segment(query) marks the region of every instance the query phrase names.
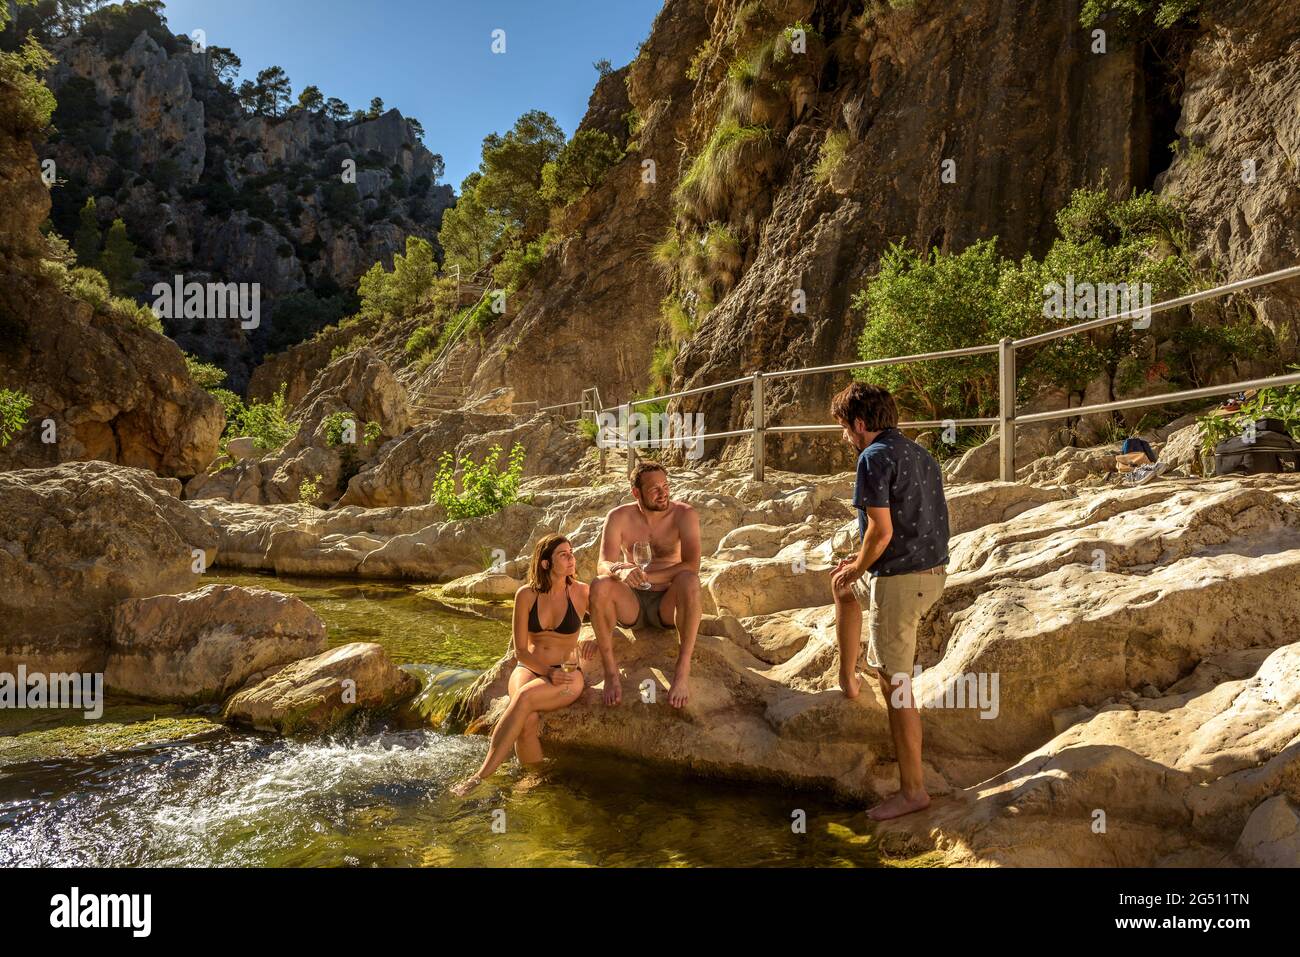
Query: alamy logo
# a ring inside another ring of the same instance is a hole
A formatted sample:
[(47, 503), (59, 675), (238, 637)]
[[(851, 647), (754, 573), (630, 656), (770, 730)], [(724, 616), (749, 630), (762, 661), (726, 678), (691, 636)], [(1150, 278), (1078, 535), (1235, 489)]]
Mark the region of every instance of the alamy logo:
[(1135, 284), (1126, 282), (1110, 283), (1075, 282), (1073, 274), (1067, 275), (1065, 286), (1052, 281), (1043, 287), (1044, 295), (1043, 317), (1057, 319), (1086, 319), (1110, 317), (1132, 312), (1138, 313), (1133, 322), (1133, 329), (1146, 329), (1151, 325), (1152, 287), (1150, 283)]
[(659, 413), (648, 415), (638, 412), (620, 414), (600, 412), (597, 419), (597, 445), (603, 448), (625, 447), (630, 444), (640, 448), (687, 448), (686, 458), (693, 460), (703, 458), (705, 427), (704, 414)]
[(945, 680), (925, 693), (919, 693), (917, 703), (913, 703), (912, 685), (919, 679), (922, 670), (919, 664), (915, 666), (910, 682), (903, 672), (894, 674), (891, 679), (891, 702), (895, 708), (958, 709), (979, 709), (981, 719), (994, 720), (1000, 712), (1000, 677), (998, 672), (987, 672), (959, 674)]
[(248, 283), (184, 282), (182, 275), (176, 274), (173, 283), (159, 282), (152, 287), (152, 294), (155, 298), (151, 309), (159, 319), (198, 318), (212, 319), (239, 318), (241, 328), (247, 330), (256, 329), (260, 324), (260, 282)]
[(151, 932), (151, 894), (81, 894), (78, 887), (73, 886), (69, 894), (56, 894), (51, 899), (50, 926), (56, 928), (131, 928), (135, 938), (148, 937)]
[(28, 672), (25, 665), (19, 665), (16, 674), (0, 671), (0, 709), (32, 709), (55, 708), (82, 709), (86, 719), (97, 719), (103, 715), (103, 675), (99, 673), (56, 673)]

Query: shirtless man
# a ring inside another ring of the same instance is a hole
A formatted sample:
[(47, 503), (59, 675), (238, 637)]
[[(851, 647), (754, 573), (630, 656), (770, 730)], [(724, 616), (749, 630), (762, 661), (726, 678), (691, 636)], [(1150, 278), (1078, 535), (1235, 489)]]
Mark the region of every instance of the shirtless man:
[[(691, 658), (701, 617), (699, 569), (701, 550), (698, 514), (690, 504), (670, 500), (667, 474), (661, 465), (647, 461), (638, 466), (630, 479), (634, 502), (616, 507), (607, 514), (602, 534), (598, 577), (590, 584), (590, 617), (604, 668), (604, 700), (607, 705), (619, 705), (622, 695), (621, 679), (613, 649), (613, 629), (616, 622), (623, 627), (649, 626), (677, 629), (681, 645), (669, 694), (672, 707), (682, 708), (688, 701)], [(632, 559), (635, 542), (651, 542), (653, 558), (645, 573)]]

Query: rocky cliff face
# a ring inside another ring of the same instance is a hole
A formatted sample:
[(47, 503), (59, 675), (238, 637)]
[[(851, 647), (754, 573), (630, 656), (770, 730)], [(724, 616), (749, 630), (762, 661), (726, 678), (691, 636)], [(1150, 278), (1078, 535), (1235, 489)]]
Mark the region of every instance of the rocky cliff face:
[(411, 234), (435, 240), (443, 210), (452, 203), (451, 187), (436, 184), (442, 162), (421, 143), (410, 123), (396, 109), (364, 121), (337, 122), (322, 113), (293, 108), (280, 117), (246, 113), (233, 92), (215, 77), (208, 52), (194, 52), (189, 39), (172, 37), (162, 25), (137, 35), (124, 52), (112, 50), (103, 38), (74, 35), (57, 41), (49, 84), (60, 101), (53, 134), (41, 155), (56, 162), (61, 185), (55, 192), (54, 223), (65, 236), (72, 237), (85, 198), (94, 196), (101, 225), (122, 217), (144, 263), (137, 277), (147, 295), (153, 284), (183, 274), (186, 281), (258, 283), (264, 312), (259, 327), (247, 331), (228, 319), (207, 316), (165, 320), (165, 330), (187, 350), (228, 370), (232, 386), (242, 390), (261, 355), (294, 344), (343, 313), (332, 301), (377, 260), (389, 264)]
[(203, 470), (215, 454), (225, 418), (219, 402), (192, 382), (177, 344), (130, 319), (71, 297), (49, 271), (51, 250), (38, 230), (50, 211), (50, 193), (43, 185), (35, 151), (27, 135), (14, 128), (13, 88), (0, 86), (0, 224), (0, 386), (27, 394), (33, 400), (26, 425), (0, 452), (0, 470), (41, 466), (91, 458), (145, 468), (166, 476), (190, 477)]
[[(1300, 86), (1300, 9), (1278, 0), (1205, 4), (1198, 24), (1169, 37), (1130, 35), (1108, 23), (1106, 53), (1092, 52), (1093, 35), (1079, 24), (1079, 2), (976, 0), (959, 4), (919, 1), (910, 8), (799, 0), (762, 4), (768, 23), (811, 27), (805, 59), (787, 58), (770, 86), (755, 80), (739, 110), (771, 133), (750, 145), (712, 193), (691, 192), (684, 211), (674, 195), (715, 136), (736, 59), (760, 39), (754, 5), (731, 0), (668, 0), (639, 57), (622, 72), (639, 127), (627, 158), (576, 209), (531, 295), (501, 331), (473, 381), (478, 392), (511, 384), (518, 399), (574, 400), (583, 384), (598, 385), (606, 402), (622, 400), (647, 383), (661, 300), (671, 291), (668, 279), (653, 267), (651, 248), (683, 216), (699, 231), (721, 223), (737, 243), (714, 272), (716, 305), (695, 317), (697, 327), (671, 366), (673, 390), (717, 382), (753, 372), (854, 360), (863, 318), (848, 305), (891, 241), (954, 252), (995, 234), (1006, 255), (1042, 254), (1054, 236), (1054, 215), (1076, 188), (1107, 180), (1116, 193), (1152, 188), (1189, 204), (1200, 264), (1231, 280), (1296, 262), (1300, 255), (1294, 212), (1300, 193), (1295, 95)], [(828, 399), (846, 377), (813, 376), (768, 383), (768, 424), (825, 421)], [(1253, 309), (1294, 358), (1300, 300), (1293, 284), (1252, 295)], [(709, 430), (744, 428), (750, 422), (750, 391), (740, 387), (685, 401), (683, 411), (703, 411)], [(843, 452), (825, 438), (770, 436), (768, 459), (792, 468), (823, 468)], [(593, 96), (587, 123), (608, 124), (612, 93), (606, 80)], [(834, 135), (845, 157), (829, 176), (816, 173), (822, 147)], [(1110, 380), (1091, 386), (1087, 401), (1104, 401), (1123, 390)], [(1241, 162), (1256, 159), (1257, 183), (1242, 182)], [(643, 182), (645, 161), (654, 160), (656, 180)], [(735, 453), (747, 455), (747, 440), (731, 440)], [(1078, 404), (1084, 396), (1058, 396), (1054, 402)], [(599, 361), (589, 354), (594, 340), (603, 344)]]

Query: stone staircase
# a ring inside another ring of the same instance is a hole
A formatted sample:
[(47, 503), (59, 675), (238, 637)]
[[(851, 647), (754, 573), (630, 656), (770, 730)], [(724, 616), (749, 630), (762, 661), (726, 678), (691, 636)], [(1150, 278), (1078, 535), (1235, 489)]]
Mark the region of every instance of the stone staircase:
[(421, 424), (427, 421), (436, 413), (460, 409), (465, 399), (464, 385), (468, 350), (454, 349), (444, 362), (438, 375), (427, 389), (411, 393), (409, 401), (413, 424)]
[[(448, 354), (441, 363), (437, 377), (428, 385), (411, 391), (409, 401), (413, 424), (418, 425), (427, 421), (436, 413), (460, 409), (465, 400), (466, 367), (468, 351), (461, 348), (459, 343), (452, 343)], [(488, 287), (472, 279), (459, 284), (458, 309), (474, 306), (483, 296)]]

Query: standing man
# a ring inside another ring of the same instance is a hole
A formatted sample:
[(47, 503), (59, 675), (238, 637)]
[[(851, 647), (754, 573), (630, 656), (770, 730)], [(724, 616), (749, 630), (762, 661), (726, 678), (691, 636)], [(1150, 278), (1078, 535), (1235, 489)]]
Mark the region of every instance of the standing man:
[[(660, 464), (647, 460), (638, 465), (630, 479), (633, 502), (615, 507), (607, 515), (602, 533), (597, 577), (590, 586), (590, 616), (604, 668), (604, 700), (607, 705), (619, 705), (623, 691), (613, 647), (613, 629), (616, 622), (623, 627), (647, 626), (678, 629), (680, 648), (668, 699), (674, 708), (682, 708), (688, 701), (691, 659), (701, 617), (699, 568), (701, 551), (699, 516), (691, 505), (670, 499), (667, 473)], [(645, 571), (632, 560), (637, 542), (650, 542), (653, 559)]]
[(853, 503), (858, 512), (860, 546), (857, 554), (840, 562), (831, 572), (842, 688), (848, 698), (856, 697), (860, 688), (856, 671), (864, 611), (869, 621), (867, 663), (881, 682), (899, 767), (901, 790), (869, 810), (869, 816), (878, 821), (922, 810), (931, 802), (923, 783), (921, 756), (922, 730), (910, 683), (915, 657), (917, 627), (922, 616), (934, 605), (944, 589), (948, 556), (949, 521), (940, 468), (927, 451), (897, 430), (898, 411), (892, 395), (882, 387), (856, 382), (833, 397), (830, 410), (843, 429), (843, 437), (859, 452)]

